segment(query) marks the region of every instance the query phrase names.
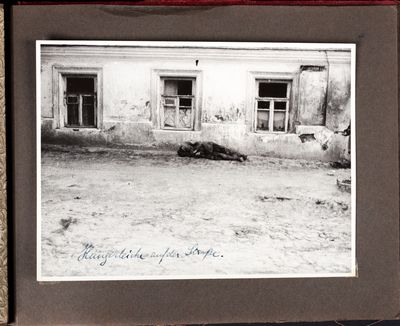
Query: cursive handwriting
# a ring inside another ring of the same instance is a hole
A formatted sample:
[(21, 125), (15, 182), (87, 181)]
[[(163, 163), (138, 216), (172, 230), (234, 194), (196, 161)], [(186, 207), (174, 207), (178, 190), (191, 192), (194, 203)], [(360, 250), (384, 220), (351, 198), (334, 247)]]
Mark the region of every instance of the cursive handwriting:
[(141, 248), (135, 251), (124, 248), (121, 250), (110, 249), (110, 250), (103, 251), (95, 249), (94, 244), (85, 244), (84, 248), (77, 258), (78, 261), (89, 260), (96, 260), (100, 261), (100, 266), (104, 266), (107, 263), (108, 259), (122, 259), (120, 260), (129, 259), (137, 259), (142, 260), (145, 258), (141, 252)]
[(197, 243), (189, 247), (185, 250), (181, 250), (169, 247), (159, 251), (147, 251), (142, 248), (134, 249), (123, 248), (121, 249), (112, 248), (108, 249), (98, 249), (91, 243), (87, 243), (77, 257), (78, 262), (89, 261), (98, 261), (100, 266), (105, 266), (109, 260), (128, 260), (132, 261), (157, 260), (158, 264), (162, 264), (167, 259), (183, 259), (187, 257), (199, 257), (203, 262), (205, 259), (216, 258), (221, 258), (224, 256), (212, 247), (204, 248), (200, 248)]
[(196, 244), (190, 248), (189, 249), (185, 254), (187, 256), (201, 256), (203, 261), (205, 259), (208, 257), (213, 257), (215, 258), (220, 257), (224, 257), (217, 252), (217, 251), (212, 248), (208, 248), (207, 250), (203, 250), (199, 248), (197, 244)]

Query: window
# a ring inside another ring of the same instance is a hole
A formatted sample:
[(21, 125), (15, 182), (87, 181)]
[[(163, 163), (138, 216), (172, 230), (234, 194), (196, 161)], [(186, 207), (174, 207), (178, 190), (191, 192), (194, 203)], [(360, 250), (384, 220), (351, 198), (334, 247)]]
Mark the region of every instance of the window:
[(103, 71), (102, 67), (87, 67), (67, 66), (53, 65), (52, 70), (52, 83), (53, 91), (52, 97), (54, 124), (56, 128), (101, 128), (103, 119), (102, 115), (103, 109), (103, 89)]
[(153, 127), (157, 130), (170, 131), (201, 131), (202, 88), (202, 71), (198, 70), (174, 69), (153, 69), (151, 77), (151, 96), (150, 100), (151, 106), (151, 119)]
[(175, 78), (161, 77), (161, 127), (164, 129), (193, 130), (194, 126), (195, 110), (195, 78)]
[(66, 105), (65, 124), (66, 127), (96, 127), (96, 77), (88, 75), (65, 75), (65, 101)]
[(255, 130), (261, 132), (287, 132), (288, 128), (289, 105), (290, 89), (290, 81), (270, 80), (256, 80), (255, 115)]

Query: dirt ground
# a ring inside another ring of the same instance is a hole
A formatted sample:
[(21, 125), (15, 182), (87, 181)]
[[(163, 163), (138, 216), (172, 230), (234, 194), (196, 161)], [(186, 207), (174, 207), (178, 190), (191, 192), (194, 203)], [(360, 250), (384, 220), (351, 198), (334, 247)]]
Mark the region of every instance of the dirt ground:
[(204, 276), (220, 277), (290, 273), (349, 273), (351, 269), (351, 194), (337, 189), (336, 179), (350, 177), (350, 169), (333, 169), (326, 163), (250, 156), (247, 162), (214, 161), (179, 157), (171, 151), (48, 146), (42, 150), (42, 208), (41, 231), (42, 276), (123, 276), (127, 277)]

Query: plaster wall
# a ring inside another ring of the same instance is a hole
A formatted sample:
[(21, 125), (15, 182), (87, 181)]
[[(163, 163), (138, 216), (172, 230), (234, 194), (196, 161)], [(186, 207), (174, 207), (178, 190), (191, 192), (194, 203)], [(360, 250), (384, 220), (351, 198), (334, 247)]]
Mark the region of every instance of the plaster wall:
[[(184, 141), (193, 140), (213, 141), (243, 151), (248, 154), (268, 155), (282, 157), (333, 160), (342, 156), (347, 143), (331, 131), (346, 128), (350, 121), (350, 64), (346, 61), (333, 63), (329, 61), (326, 51), (308, 51), (306, 56), (302, 58), (302, 52), (269, 50), (252, 55), (250, 52), (222, 50), (216, 52), (198, 51), (191, 55), (187, 49), (180, 54), (175, 48), (174, 55), (168, 55), (168, 49), (161, 54), (156, 51), (145, 53), (137, 53), (134, 49), (126, 55), (107, 55), (108, 48), (99, 53), (88, 55), (84, 49), (77, 48), (70, 54), (67, 49), (54, 46), (46, 48), (49, 52), (43, 51), (41, 59), (41, 97), (42, 131), (43, 141), (51, 142), (94, 143), (150, 145), (177, 145)], [(55, 128), (55, 112), (58, 108), (53, 102), (53, 93), (55, 88), (53, 66), (72, 67), (102, 67), (102, 125), (97, 129), (80, 128), (73, 130), (66, 128)], [(156, 108), (152, 108), (152, 100), (157, 92), (154, 81), (153, 70), (176, 71), (200, 71), (202, 76), (195, 85), (201, 90), (200, 107), (200, 131), (172, 131), (160, 130), (154, 125)], [(293, 77), (291, 93), (289, 133), (257, 133), (253, 131), (252, 116), (255, 94), (253, 73), (278, 74), (285, 74)], [(318, 141), (303, 143), (295, 131), (298, 125), (324, 126), (332, 133), (328, 149), (323, 149)], [(304, 70), (304, 65), (314, 67), (309, 70)]]

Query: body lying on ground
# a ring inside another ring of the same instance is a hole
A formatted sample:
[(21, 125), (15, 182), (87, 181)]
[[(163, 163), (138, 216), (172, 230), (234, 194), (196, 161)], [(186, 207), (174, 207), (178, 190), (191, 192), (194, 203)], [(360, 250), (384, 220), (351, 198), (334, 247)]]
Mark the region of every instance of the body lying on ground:
[(246, 160), (247, 156), (226, 147), (220, 145), (213, 142), (186, 142), (178, 148), (178, 155), (182, 157), (186, 157), (203, 158), (214, 160), (233, 160), (242, 162)]

